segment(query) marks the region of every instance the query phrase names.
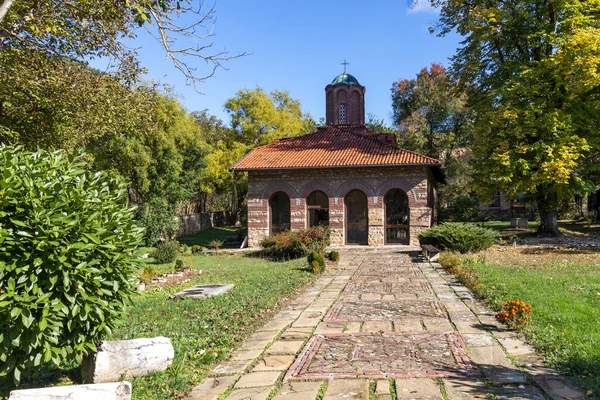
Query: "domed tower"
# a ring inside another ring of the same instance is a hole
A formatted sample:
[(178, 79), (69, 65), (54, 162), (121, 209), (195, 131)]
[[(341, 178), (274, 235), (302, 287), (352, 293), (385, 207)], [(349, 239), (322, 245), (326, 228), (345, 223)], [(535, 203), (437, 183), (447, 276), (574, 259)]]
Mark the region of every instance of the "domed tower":
[(365, 117), (364, 96), (366, 91), (365, 87), (360, 85), (357, 79), (345, 71), (343, 73), (334, 78), (331, 84), (327, 85), (325, 89), (326, 93), (326, 125), (365, 125)]

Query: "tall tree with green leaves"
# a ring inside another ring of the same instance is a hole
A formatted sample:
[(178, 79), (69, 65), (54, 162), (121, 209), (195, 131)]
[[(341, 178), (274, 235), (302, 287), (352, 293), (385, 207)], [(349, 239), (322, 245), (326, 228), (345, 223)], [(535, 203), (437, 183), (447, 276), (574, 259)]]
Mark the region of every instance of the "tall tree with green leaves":
[(393, 120), (399, 132), (399, 139), (402, 146), (438, 159), (445, 159), (456, 147), (464, 147), (470, 143), (473, 116), (467, 105), (467, 96), (465, 92), (461, 92), (451, 80), (445, 69), (442, 65), (433, 63), (429, 68), (423, 68), (415, 78), (401, 80), (392, 84), (392, 102)]
[(469, 163), (473, 133), (474, 111), (469, 107), (467, 90), (461, 88), (451, 80), (450, 76), (442, 65), (433, 63), (429, 68), (423, 68), (413, 79), (404, 79), (392, 84), (392, 106), (394, 123), (398, 129), (397, 133), (400, 146), (444, 161), (448, 185), (441, 187), (439, 192), (442, 202), (458, 196), (469, 196), (473, 189), (471, 171)]
[(237, 141), (251, 146), (269, 144), (273, 139), (297, 136), (304, 133), (308, 133), (315, 125), (314, 120), (308, 115), (302, 113), (299, 100), (294, 99), (285, 91), (274, 90), (270, 93), (266, 93), (262, 88), (258, 87), (253, 90), (245, 89), (238, 91), (235, 96), (226, 102), (225, 109), (231, 117), (231, 125), (238, 135)]
[(437, 32), (442, 35), (455, 31), (465, 38), (452, 61), (452, 73), (464, 84), (474, 85), (478, 91), (475, 97), (479, 117), (476, 124), (475, 167), (480, 193), (491, 194), (502, 188), (514, 196), (524, 193), (537, 201), (541, 222), (538, 233), (558, 236), (557, 214), (562, 201), (585, 190), (587, 184), (582, 177), (590, 168), (590, 148), (599, 145), (600, 89), (600, 33), (599, 29), (600, 1), (556, 0), (476, 0), (467, 2), (456, 0), (431, 0), (431, 4), (440, 9), (441, 14)]

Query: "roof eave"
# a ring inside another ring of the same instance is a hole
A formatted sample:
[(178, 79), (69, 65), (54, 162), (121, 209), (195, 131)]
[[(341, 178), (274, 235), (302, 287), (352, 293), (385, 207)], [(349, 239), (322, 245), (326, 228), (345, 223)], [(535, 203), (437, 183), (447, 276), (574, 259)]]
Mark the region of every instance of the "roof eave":
[(309, 166), (287, 167), (263, 168), (234, 168), (239, 162), (230, 169), (234, 172), (262, 171), (272, 171), (289, 170), (322, 169), (336, 169), (355, 168), (378, 167), (398, 167), (413, 166), (438, 168), (441, 169), (443, 165), (440, 163), (432, 163), (428, 164), (418, 163), (394, 164), (375, 164), (353, 165), (329, 166)]

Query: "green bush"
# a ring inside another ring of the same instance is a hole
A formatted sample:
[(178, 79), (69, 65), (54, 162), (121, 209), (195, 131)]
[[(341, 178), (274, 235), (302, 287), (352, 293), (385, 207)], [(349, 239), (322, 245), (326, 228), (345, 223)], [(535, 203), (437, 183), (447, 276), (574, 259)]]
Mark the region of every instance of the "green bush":
[(450, 199), (451, 206), (442, 210), (439, 217), (445, 221), (464, 222), (469, 222), (477, 220), (480, 215), (480, 203), (478, 198), (473, 198), (469, 196), (458, 196)]
[(421, 244), (430, 244), (442, 250), (456, 251), (461, 253), (474, 252), (489, 248), (494, 244), (498, 237), (498, 233), (490, 229), (480, 227), (476, 225), (467, 223), (445, 223), (421, 233), (419, 239)]
[(322, 254), (326, 246), (329, 245), (330, 232), (328, 227), (319, 226), (303, 230), (293, 231), (287, 231), (266, 237), (260, 242), (263, 249), (262, 254), (269, 258), (280, 260), (299, 258), (304, 256), (311, 251), (316, 251)]
[(144, 238), (146, 246), (153, 246), (161, 240), (168, 240), (174, 237), (177, 233), (179, 229), (180, 223), (176, 217), (174, 208), (166, 200), (154, 198), (146, 201), (140, 206), (136, 214), (136, 218), (141, 226), (145, 227), (145, 234)]
[(16, 384), (20, 381), (21, 375), (44, 363), (59, 365), (78, 359), (81, 355), (96, 351), (96, 344), (115, 327), (132, 292), (135, 274), (140, 266), (134, 254), (143, 237), (143, 229), (136, 226), (134, 218), (135, 209), (127, 206), (126, 186), (121, 180), (103, 172), (89, 173), (82, 161), (85, 157), (41, 150), (31, 153), (19, 148), (0, 146), (0, 188), (0, 376), (12, 375)]
[(203, 248), (202, 246), (198, 245), (193, 245), (191, 250), (193, 255), (194, 254), (202, 253), (204, 249)]
[(325, 269), (325, 261), (322, 255), (317, 251), (313, 251), (309, 253), (308, 252), (307, 259), (309, 266), (315, 274), (322, 273)]
[(173, 262), (177, 257), (179, 253), (179, 243), (175, 240), (166, 240), (166, 241), (159, 243), (156, 247), (151, 256), (155, 259), (156, 262), (160, 264), (169, 263)]
[(184, 270), (184, 261), (180, 259), (177, 259), (175, 263), (175, 270), (176, 272), (180, 272)]
[(329, 251), (331, 252), (327, 253), (327, 257), (330, 261), (334, 261), (337, 262), (340, 260), (340, 256), (338, 252), (336, 251)]

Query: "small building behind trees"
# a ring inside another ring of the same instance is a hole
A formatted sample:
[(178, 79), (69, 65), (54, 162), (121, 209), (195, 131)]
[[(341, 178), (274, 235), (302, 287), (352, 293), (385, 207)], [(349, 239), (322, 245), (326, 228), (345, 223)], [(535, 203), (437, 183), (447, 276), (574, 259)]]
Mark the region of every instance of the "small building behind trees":
[(439, 160), (399, 148), (393, 134), (371, 135), (365, 126), (365, 88), (350, 74), (343, 72), (326, 87), (326, 125), (307, 135), (273, 141), (271, 144), (255, 148), (233, 166), (233, 172), (248, 172), (248, 246), (258, 246), (263, 237), (285, 230), (296, 230), (325, 224), (331, 228), (331, 245), (346, 245), (355, 244), (375, 246), (391, 244), (417, 245), (419, 233), (429, 228), (436, 220), (436, 184), (444, 181), (442, 164)]

